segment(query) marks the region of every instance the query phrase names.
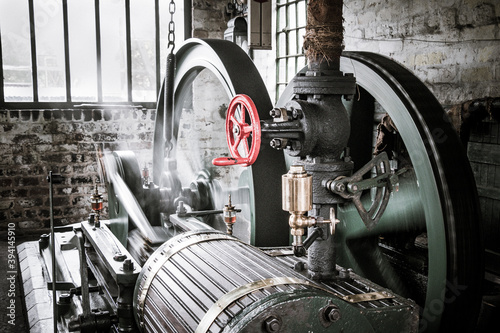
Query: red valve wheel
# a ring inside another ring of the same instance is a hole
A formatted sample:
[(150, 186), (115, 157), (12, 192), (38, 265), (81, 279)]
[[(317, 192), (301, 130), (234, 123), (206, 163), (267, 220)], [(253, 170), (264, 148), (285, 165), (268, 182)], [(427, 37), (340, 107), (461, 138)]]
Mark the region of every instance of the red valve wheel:
[[(261, 130), (260, 121), (256, 107), (251, 98), (246, 95), (241, 94), (235, 96), (231, 101), (228, 107), (226, 118), (226, 134), (228, 146), (232, 157), (223, 157), (214, 159), (212, 163), (217, 166), (239, 165), (248, 166), (253, 164), (257, 158), (260, 150), (261, 140)], [(247, 112), (250, 118), (250, 124), (247, 124), (245, 120)], [(242, 148), (247, 157), (244, 157), (240, 154)], [(251, 135), (251, 142), (249, 147), (249, 138)], [(241, 116), (237, 119), (238, 114)]]

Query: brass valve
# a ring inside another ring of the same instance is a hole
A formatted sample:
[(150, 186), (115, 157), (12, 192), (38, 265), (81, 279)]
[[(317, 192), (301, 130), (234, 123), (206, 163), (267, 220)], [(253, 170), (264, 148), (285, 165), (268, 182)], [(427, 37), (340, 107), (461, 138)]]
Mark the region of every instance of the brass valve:
[(226, 225), (228, 235), (232, 235), (233, 231), (233, 226), (236, 221), (236, 213), (235, 206), (232, 205), (231, 200), (231, 195), (229, 195), (229, 200), (228, 204), (224, 206), (223, 211), (223, 215), (224, 221)]
[(293, 238), (293, 244), (294, 248), (303, 246), (302, 237), (304, 234), (304, 229), (316, 225), (316, 218), (305, 216), (306, 213), (312, 209), (312, 176), (307, 173), (302, 165), (292, 165), (288, 173), (282, 176), (282, 209), (290, 212), (289, 225), (291, 229), (291, 234)]
[(331, 236), (335, 233), (335, 226), (339, 221), (335, 216), (335, 212), (333, 208), (330, 209), (330, 219), (328, 220), (321, 217), (308, 216), (304, 215), (313, 208), (312, 197), (312, 176), (306, 172), (304, 166), (298, 165), (292, 165), (288, 173), (282, 176), (282, 209), (290, 213), (289, 221), (290, 231), (293, 238), (293, 248), (295, 255), (300, 256), (305, 255), (306, 250), (316, 238), (320, 237), (320, 232), (309, 235), (305, 243), (302, 239), (305, 233), (305, 228), (313, 227), (318, 225), (329, 224)]
[(103, 196), (99, 193), (98, 189), (98, 185), (96, 183), (94, 192), (91, 197), (91, 208), (95, 213), (95, 218), (94, 222), (96, 227), (100, 227), (100, 213), (103, 208)]

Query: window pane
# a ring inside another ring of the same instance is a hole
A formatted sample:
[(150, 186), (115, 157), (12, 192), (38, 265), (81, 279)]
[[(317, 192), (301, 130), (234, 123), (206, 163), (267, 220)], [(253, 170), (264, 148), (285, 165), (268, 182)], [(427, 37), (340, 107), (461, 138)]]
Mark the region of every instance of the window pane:
[(65, 80), (65, 66), (63, 28), (63, 24), (62, 5), (61, 1), (51, 0), (38, 0), (34, 2), (36, 41), (38, 76), (38, 89), (40, 101), (66, 101)]
[(124, 1), (108, 1), (100, 1), (100, 9), (101, 45), (103, 101), (127, 101), (127, 73), (126, 60), (125, 21), (125, 10)]
[(95, 12), (94, 1), (68, 0), (68, 19), (70, 58), (71, 85), (72, 101), (76, 101), (93, 102), (97, 101), (97, 66), (95, 20)]
[(31, 63), (30, 28), (28, 10), (28, 1), (10, 0), (2, 0), (0, 3), (0, 27), (2, 35), (2, 52), (4, 83), (4, 91), (5, 101), (9, 102), (14, 101), (33, 101), (33, 91)]
[(297, 54), (296, 49), (297, 51), (297, 30), (291, 30), (288, 35), (288, 45), (287, 54), (290, 55), (295, 55)]
[(132, 101), (152, 101), (156, 100), (156, 65), (155, 42), (155, 24), (154, 20), (155, 14), (155, 6), (154, 0), (134, 0), (130, 2), (131, 14), (132, 74)]
[(305, 27), (306, 25), (307, 12), (306, 5), (306, 1), (301, 1), (297, 3), (298, 8), (298, 18), (297, 16), (298, 22), (298, 27)]

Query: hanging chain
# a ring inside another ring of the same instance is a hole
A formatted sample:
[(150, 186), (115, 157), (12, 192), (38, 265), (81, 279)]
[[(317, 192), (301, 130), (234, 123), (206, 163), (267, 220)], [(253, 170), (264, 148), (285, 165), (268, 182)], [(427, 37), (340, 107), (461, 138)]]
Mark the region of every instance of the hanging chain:
[(170, 21), (168, 26), (169, 30), (168, 37), (168, 48), (172, 47), (171, 49), (171, 53), (173, 53), (175, 46), (175, 28), (174, 15), (176, 8), (176, 6), (174, 0), (171, 0), (169, 4)]

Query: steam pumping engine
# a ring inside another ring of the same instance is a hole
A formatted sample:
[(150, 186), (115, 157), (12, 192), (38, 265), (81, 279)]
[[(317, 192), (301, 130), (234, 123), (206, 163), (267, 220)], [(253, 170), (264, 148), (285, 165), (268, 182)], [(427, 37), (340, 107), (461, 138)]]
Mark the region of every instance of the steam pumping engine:
[(147, 168), (141, 169), (134, 154), (125, 150), (100, 155), (101, 177), (107, 190), (109, 219), (102, 219), (103, 198), (97, 185), (91, 198), (92, 212), (87, 222), (58, 229), (50, 235), (42, 235), (35, 251), (43, 268), (53, 303), (54, 330), (90, 332), (398, 332), (472, 330), (479, 311), (482, 270), (477, 199), (472, 175), (458, 139), (437, 100), (422, 83), (407, 70), (384, 56), (361, 52), (340, 52), (338, 45), (326, 53), (317, 54), (309, 44), (308, 65), (294, 77), (274, 107), (256, 67), (242, 49), (229, 41), (190, 39), (168, 58), (166, 78), (158, 99), (155, 127), (152, 176)]

